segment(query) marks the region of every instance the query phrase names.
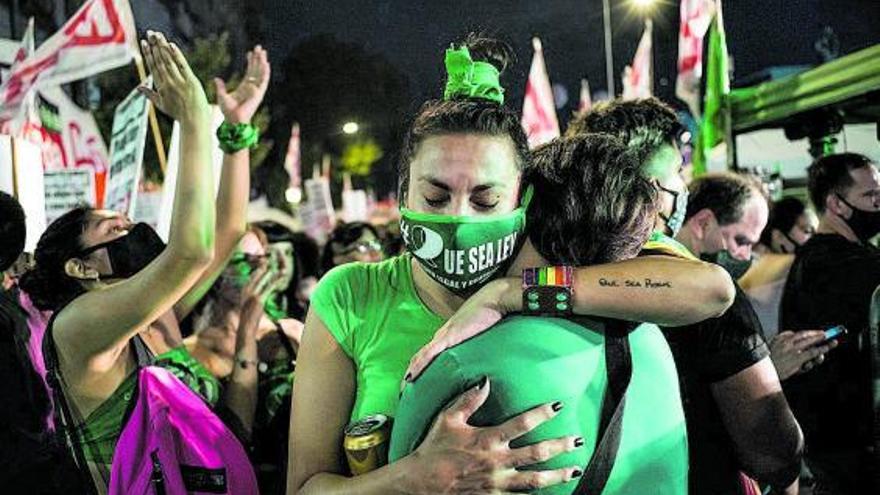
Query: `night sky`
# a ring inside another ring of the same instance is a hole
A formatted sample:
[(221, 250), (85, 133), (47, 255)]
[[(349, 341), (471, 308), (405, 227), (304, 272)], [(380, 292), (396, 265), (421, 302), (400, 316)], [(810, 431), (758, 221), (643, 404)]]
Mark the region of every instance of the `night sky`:
[[(508, 41), (517, 52), (518, 62), (503, 78), (510, 104), (520, 108), (531, 55), (530, 38), (535, 34), (542, 39), (551, 82), (563, 85), (568, 90), (571, 102), (559, 116), (567, 115), (576, 104), (580, 78), (587, 77), (595, 95), (606, 89), (601, 0), (563, 0), (541, 1), (493, 0), (471, 1), (407, 0), (337, 0), (331, 1), (265, 0), (263, 33), (272, 58), (279, 61), (301, 40), (315, 34), (330, 33), (341, 40), (361, 43), (370, 51), (384, 55), (408, 77), (415, 105), (427, 98), (439, 96), (442, 77), (442, 52), (451, 40), (459, 38), (471, 30), (478, 30)], [(813, 46), (825, 26), (830, 26), (840, 40), (840, 52), (845, 54), (880, 42), (880, 0), (726, 0), (723, 5), (735, 79), (777, 65), (814, 65), (821, 61)], [(673, 99), (678, 29), (678, 2), (662, 1), (654, 13), (655, 94), (666, 100)], [(617, 90), (621, 91), (619, 73), (631, 60), (643, 28), (643, 18), (632, 10), (627, 0), (612, 0), (613, 43)]]

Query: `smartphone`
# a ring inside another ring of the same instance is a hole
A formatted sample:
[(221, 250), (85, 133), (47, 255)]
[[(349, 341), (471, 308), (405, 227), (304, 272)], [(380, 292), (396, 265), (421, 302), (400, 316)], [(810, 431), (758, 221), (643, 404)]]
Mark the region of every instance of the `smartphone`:
[(829, 328), (825, 330), (825, 342), (836, 339), (848, 334), (847, 328), (843, 325), (838, 325)]

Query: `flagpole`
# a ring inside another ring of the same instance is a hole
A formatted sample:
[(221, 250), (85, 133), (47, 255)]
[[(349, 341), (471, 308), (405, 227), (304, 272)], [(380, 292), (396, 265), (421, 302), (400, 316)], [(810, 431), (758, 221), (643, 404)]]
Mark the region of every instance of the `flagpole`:
[[(167, 162), (166, 159), (166, 154), (156, 115), (154, 105), (149, 105), (149, 110), (148, 114), (161, 171), (163, 176), (165, 175)], [(139, 52), (134, 58), (140, 81), (144, 82), (147, 78), (146, 72), (143, 63), (142, 57)]]
[(604, 35), (605, 54), (606, 64), (606, 80), (608, 95), (608, 99), (614, 99), (616, 91), (614, 81), (613, 56), (610, 9), (609, 0), (603, 0)]

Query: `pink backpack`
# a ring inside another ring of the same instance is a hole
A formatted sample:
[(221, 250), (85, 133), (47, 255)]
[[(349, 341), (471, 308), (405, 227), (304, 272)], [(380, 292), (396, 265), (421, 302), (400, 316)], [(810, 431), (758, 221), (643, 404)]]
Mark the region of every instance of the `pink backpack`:
[(118, 441), (112, 463), (109, 490), (110, 495), (163, 495), (214, 494), (255, 495), (259, 493), (257, 481), (246, 452), (238, 440), (202, 400), (167, 370), (152, 365), (139, 369), (137, 401)]

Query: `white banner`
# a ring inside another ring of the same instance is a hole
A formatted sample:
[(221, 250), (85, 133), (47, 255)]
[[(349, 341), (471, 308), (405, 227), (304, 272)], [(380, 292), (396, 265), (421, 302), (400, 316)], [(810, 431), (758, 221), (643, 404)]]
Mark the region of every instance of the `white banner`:
[[(95, 205), (100, 208), (103, 204), (105, 180), (109, 166), (109, 154), (96, 122), (91, 112), (82, 109), (75, 103), (58, 87), (47, 87), (39, 91), (41, 99), (57, 108), (60, 127), (60, 148), (63, 161), (62, 168), (87, 168), (94, 171), (95, 179)], [(55, 170), (59, 168), (56, 164), (48, 164), (44, 161), (45, 170)], [(57, 146), (56, 139), (53, 135), (53, 146)]]
[(61, 170), (44, 172), (45, 204), (47, 225), (52, 223), (56, 219), (73, 208), (83, 205), (95, 206), (95, 173), (93, 169), (86, 168)]
[[(180, 133), (179, 124), (176, 120), (173, 125), (172, 133), (169, 145), (167, 166), (162, 187), (162, 196), (159, 208), (157, 224), (157, 234), (167, 243), (170, 231), (171, 221), (173, 216), (174, 198), (179, 168), (180, 150)], [(212, 153), (215, 193), (219, 188), (224, 154), (220, 148), (216, 134), (212, 132)], [(223, 114), (218, 106), (212, 104), (212, 129), (218, 128), (224, 121)], [(138, 211), (140, 207), (136, 206), (134, 215), (141, 215)]]
[(114, 116), (111, 138), (110, 164), (104, 208), (128, 215), (134, 203), (141, 174), (144, 150), (148, 127), (148, 114), (150, 101), (135, 89), (117, 107)]
[(136, 45), (136, 34), (128, 0), (88, 0), (59, 31), (47, 40), (30, 56), (13, 66), (8, 77), (0, 87), (0, 119), (10, 119), (18, 113), (25, 98), (34, 88), (58, 85), (81, 79), (127, 64), (137, 52)]
[(0, 189), (16, 197), (25, 212), (27, 233), (25, 249), (29, 252), (33, 252), (39, 239), (46, 227), (46, 216), (44, 194), (43, 173), (40, 150), (36, 145), (21, 139), (15, 139), (7, 135), (0, 135)]

